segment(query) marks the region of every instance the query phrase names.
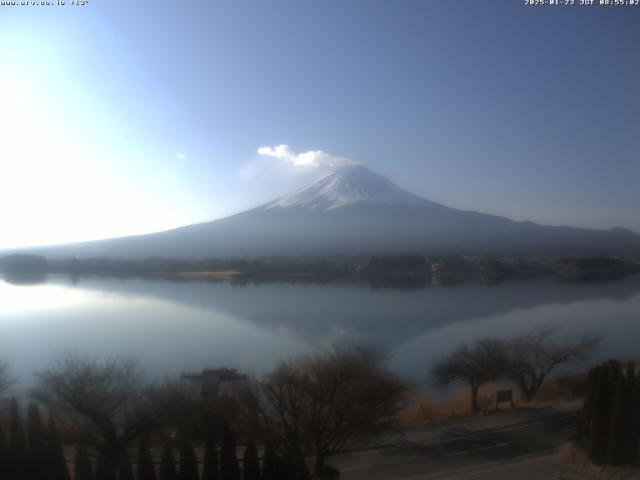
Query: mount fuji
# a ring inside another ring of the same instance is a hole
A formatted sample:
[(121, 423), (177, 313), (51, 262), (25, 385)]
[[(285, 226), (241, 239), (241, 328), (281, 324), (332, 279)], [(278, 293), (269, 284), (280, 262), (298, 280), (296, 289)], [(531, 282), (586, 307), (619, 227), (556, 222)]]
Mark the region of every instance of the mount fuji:
[(519, 254), (602, 254), (640, 252), (640, 235), (622, 228), (603, 230), (538, 225), (531, 222), (519, 222), (493, 215), (450, 208), (414, 195), (362, 165), (349, 165), (335, 171), (309, 186), (255, 208), (219, 220), (182, 227), (165, 232), (33, 250), (48, 256), (57, 257), (66, 256), (128, 258), (159, 257), (192, 259), (222, 257), (253, 257), (273, 255), (392, 254), (429, 252)]

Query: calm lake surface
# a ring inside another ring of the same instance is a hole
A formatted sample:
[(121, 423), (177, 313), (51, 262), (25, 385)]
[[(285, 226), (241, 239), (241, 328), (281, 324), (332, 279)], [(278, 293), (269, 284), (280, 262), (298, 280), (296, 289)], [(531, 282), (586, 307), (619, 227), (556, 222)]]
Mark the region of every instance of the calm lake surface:
[(68, 277), (49, 277), (46, 283), (31, 285), (15, 285), (0, 279), (0, 357), (9, 361), (13, 372), (27, 385), (34, 372), (47, 366), (55, 356), (70, 350), (102, 356), (126, 355), (138, 358), (151, 377), (199, 370), (209, 367), (226, 366), (257, 374), (266, 372), (287, 356), (339, 342), (376, 346), (390, 353), (390, 367), (407, 378), (423, 383), (433, 360), (451, 351), (459, 342), (489, 335), (507, 336), (540, 325), (560, 325), (566, 335), (589, 329), (603, 335), (604, 340), (598, 353), (599, 358), (640, 355), (640, 277), (605, 283), (570, 284), (547, 280), (505, 283), (499, 285), (469, 284), (407, 290), (393, 289), (376, 289), (360, 284), (308, 284), (272, 283), (238, 285), (222, 282), (89, 278), (72, 282)]

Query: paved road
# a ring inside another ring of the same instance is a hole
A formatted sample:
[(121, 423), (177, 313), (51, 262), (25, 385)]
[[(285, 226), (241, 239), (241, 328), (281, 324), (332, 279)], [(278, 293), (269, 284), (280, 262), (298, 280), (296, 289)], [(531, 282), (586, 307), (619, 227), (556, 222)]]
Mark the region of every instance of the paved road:
[(577, 416), (575, 411), (539, 411), (522, 414), (501, 414), (492, 419), (471, 420), (466, 427), (464, 421), (441, 425), (435, 428), (426, 427), (405, 432), (396, 436), (396, 440), (390, 444), (333, 458), (330, 463), (341, 470), (341, 480), (445, 480), (465, 478), (500, 480), (549, 479), (579, 480), (588, 478), (561, 469), (553, 463), (553, 457), (557, 449), (574, 432)]

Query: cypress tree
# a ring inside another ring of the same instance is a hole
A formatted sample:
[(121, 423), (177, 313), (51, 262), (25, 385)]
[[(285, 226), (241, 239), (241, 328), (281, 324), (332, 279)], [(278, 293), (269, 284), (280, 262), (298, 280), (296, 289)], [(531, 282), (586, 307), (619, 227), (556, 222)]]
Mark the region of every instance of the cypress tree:
[(40, 413), (38, 405), (34, 403), (29, 404), (27, 427), (28, 436), (29, 450), (32, 455), (36, 454), (42, 457), (46, 452), (46, 435), (44, 425)]
[(296, 473), (295, 464), (289, 457), (285, 456), (280, 459), (280, 473), (279, 480), (296, 480)]
[(236, 453), (236, 446), (233, 434), (227, 425), (224, 428), (223, 442), (220, 460), (220, 480), (240, 480), (240, 470)]
[(585, 424), (589, 437), (589, 457), (593, 463), (619, 465), (632, 464), (640, 459), (640, 374), (632, 361), (624, 366), (615, 361), (610, 361), (593, 369), (590, 376), (589, 391), (585, 400)]
[(27, 429), (28, 439), (29, 459), (30, 469), (33, 477), (37, 479), (44, 478), (48, 471), (47, 456), (47, 440), (45, 430), (40, 413), (38, 405), (32, 402), (28, 407)]
[(198, 480), (199, 476), (197, 457), (193, 448), (189, 442), (185, 441), (182, 445), (180, 452), (178, 475), (179, 480)]
[(270, 443), (266, 443), (263, 455), (262, 474), (262, 480), (280, 480), (279, 464), (279, 460), (277, 455), (273, 447)]
[(9, 426), (10, 430), (10, 449), (9, 474), (16, 478), (23, 478), (29, 476), (28, 465), (27, 448), (17, 399), (12, 398), (10, 408), (10, 422)]
[(249, 438), (244, 452), (243, 459), (243, 480), (260, 480), (261, 477), (260, 472), (260, 468), (258, 455), (257, 451), (256, 446), (252, 438)]
[(6, 439), (2, 425), (0, 425), (0, 479), (9, 478), (10, 474), (10, 451), (9, 446)]
[(117, 480), (135, 480), (128, 453), (125, 450), (121, 456), (120, 461), (118, 467)]
[(636, 373), (636, 366), (634, 362), (628, 362), (626, 369), (626, 391), (625, 414), (626, 419), (625, 432), (625, 452), (623, 458), (623, 462), (629, 465), (635, 463), (635, 454), (636, 450), (635, 445), (635, 440), (638, 434), (633, 428), (635, 422), (636, 410), (633, 396), (637, 380)]
[(608, 435), (610, 400), (610, 387), (612, 375), (611, 374), (613, 368), (611, 364), (605, 364), (597, 368), (593, 406), (593, 412), (591, 420), (590, 436), (589, 441), (589, 457), (594, 464), (604, 464), (606, 459), (608, 440)]
[(137, 462), (137, 480), (156, 480), (156, 476), (152, 457), (149, 451), (147, 438), (142, 437), (139, 442)]
[(116, 471), (114, 466), (112, 465), (104, 451), (100, 451), (98, 455), (96, 466), (96, 480), (115, 480), (116, 475)]
[(49, 462), (49, 478), (52, 480), (70, 480), (70, 477), (65, 457), (63, 445), (60, 439), (55, 422), (52, 416), (50, 416), (48, 422), (48, 441), (47, 446)]
[(163, 452), (161, 459), (160, 470), (160, 480), (176, 480), (178, 479), (177, 475), (175, 459), (173, 452), (169, 443), (166, 443)]
[(627, 378), (620, 374), (614, 376), (616, 385), (612, 405), (611, 403), (610, 425), (608, 433), (609, 438), (607, 448), (607, 463), (611, 465), (621, 465), (624, 463), (628, 447), (627, 443), (628, 435), (627, 429), (629, 420), (628, 415), (628, 403), (629, 397), (627, 389)]
[(640, 372), (636, 371), (636, 378), (631, 400), (633, 415), (630, 426), (632, 437), (630, 446), (631, 454), (631, 463), (636, 463), (640, 462)]
[(218, 480), (219, 477), (218, 472), (218, 459), (217, 448), (214, 433), (210, 428), (207, 433), (203, 465), (202, 480)]
[(594, 405), (596, 388), (597, 374), (599, 367), (595, 367), (590, 369), (588, 373), (586, 390), (584, 400), (581, 418), (578, 428), (578, 434), (581, 436), (588, 436), (590, 431), (590, 426), (594, 411)]
[(75, 461), (74, 470), (75, 474), (74, 479), (77, 480), (95, 480), (95, 479), (89, 456), (85, 448), (80, 445), (76, 445), (75, 456)]

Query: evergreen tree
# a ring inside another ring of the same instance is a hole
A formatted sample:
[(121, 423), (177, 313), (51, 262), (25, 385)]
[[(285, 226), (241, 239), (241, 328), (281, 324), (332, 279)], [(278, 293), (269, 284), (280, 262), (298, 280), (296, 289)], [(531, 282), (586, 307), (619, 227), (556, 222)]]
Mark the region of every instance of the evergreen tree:
[(607, 464), (612, 465), (623, 465), (627, 456), (628, 424), (629, 420), (628, 415), (628, 405), (630, 398), (627, 388), (628, 386), (625, 376), (619, 375), (615, 375), (615, 391), (611, 408), (607, 450)]
[(606, 461), (606, 454), (607, 454), (610, 401), (611, 394), (610, 389), (612, 365), (608, 364), (597, 367), (595, 386), (595, 390), (593, 400), (593, 411), (590, 423), (589, 448), (589, 457), (594, 464), (604, 464)]
[(115, 480), (116, 476), (116, 471), (114, 466), (112, 465), (104, 451), (100, 450), (98, 456), (96, 466), (96, 480)]
[(11, 466), (10, 461), (10, 451), (8, 443), (6, 439), (2, 425), (0, 425), (0, 479), (10, 478), (10, 468)]
[(28, 410), (27, 429), (28, 437), (29, 459), (31, 474), (34, 479), (39, 479), (44, 478), (48, 470), (47, 440), (45, 430), (40, 413), (38, 405), (34, 403), (30, 403)]
[(288, 457), (286, 455), (280, 459), (280, 473), (279, 480), (296, 480), (296, 475), (295, 462)]
[(199, 478), (198, 464), (197, 457), (193, 448), (189, 442), (185, 441), (182, 445), (180, 452), (178, 475), (179, 480), (198, 480)]
[(175, 458), (170, 444), (166, 442), (161, 459), (160, 470), (160, 480), (178, 480)]
[(47, 448), (48, 452), (49, 476), (50, 480), (70, 480), (70, 477), (65, 457), (63, 445), (60, 439), (55, 422), (51, 415), (48, 422), (48, 439)]
[(243, 480), (260, 480), (261, 477), (260, 472), (260, 468), (258, 455), (256, 446), (252, 438), (249, 438), (244, 452), (243, 459)]
[(223, 442), (220, 460), (220, 480), (240, 480), (240, 469), (236, 453), (236, 448), (235, 439), (231, 431), (227, 425), (224, 429)]
[(585, 406), (584, 410), (586, 431), (588, 435), (589, 445), (589, 457), (593, 463), (602, 465), (607, 464), (617, 465), (632, 464), (640, 458), (639, 452), (640, 440), (640, 376), (634, 363), (630, 363), (623, 367), (619, 362), (611, 361), (592, 369), (590, 375), (589, 390), (585, 398)]
[(137, 462), (137, 480), (156, 480), (156, 476), (152, 457), (149, 451), (147, 439), (142, 437), (139, 442)]
[(218, 472), (218, 459), (217, 448), (214, 433), (210, 428), (207, 433), (205, 448), (202, 477), (202, 480), (218, 480), (219, 477)]
[(17, 479), (26, 477), (29, 478), (29, 464), (27, 454), (27, 448), (17, 399), (12, 398), (10, 408), (9, 438), (10, 444), (10, 457), (8, 466), (9, 474), (9, 478), (13, 477)]
[(121, 456), (118, 468), (117, 480), (135, 480), (129, 457), (126, 450)]
[(263, 454), (262, 475), (262, 480), (280, 480), (280, 463), (277, 455), (272, 445), (267, 443)]
[(635, 423), (636, 407), (634, 404), (634, 393), (637, 379), (635, 362), (628, 362), (625, 375), (626, 379), (626, 391), (625, 414), (626, 419), (625, 432), (625, 453), (623, 459), (623, 464), (632, 464), (635, 462), (636, 452), (635, 442), (639, 432), (633, 429)]
[(31, 455), (45, 456), (46, 451), (46, 444), (47, 442), (45, 429), (43, 424), (38, 405), (34, 403), (30, 403), (28, 411), (28, 419), (27, 426), (29, 449)]
[(75, 454), (75, 465), (74, 469), (75, 473), (74, 480), (95, 480), (91, 463), (88, 453), (85, 448), (77, 444)]
[(633, 390), (631, 403), (632, 407), (632, 418), (630, 422), (630, 433), (632, 434), (630, 445), (631, 456), (630, 463), (640, 463), (640, 371), (636, 371), (636, 376)]
[(585, 392), (583, 408), (581, 418), (578, 427), (578, 435), (585, 437), (589, 435), (590, 429), (590, 423), (593, 416), (595, 399), (597, 376), (599, 367), (595, 368), (591, 368), (588, 373), (586, 390)]

